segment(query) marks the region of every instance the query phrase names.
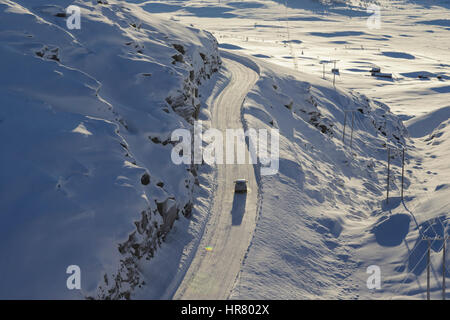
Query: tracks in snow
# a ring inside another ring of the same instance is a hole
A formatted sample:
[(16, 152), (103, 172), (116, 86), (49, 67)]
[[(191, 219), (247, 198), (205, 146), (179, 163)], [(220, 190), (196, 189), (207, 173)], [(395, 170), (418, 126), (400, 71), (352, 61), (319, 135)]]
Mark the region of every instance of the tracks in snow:
[[(188, 270), (173, 299), (227, 299), (232, 289), (255, 229), (258, 204), (258, 189), (253, 164), (218, 164), (217, 187), (214, 199), (213, 209), (200, 244)], [(258, 79), (257, 73), (241, 64), (229, 59), (224, 59), (223, 64), (231, 74), (231, 78), (227, 87), (218, 94), (212, 105), (212, 127), (221, 130), (224, 134), (226, 129), (235, 129), (244, 127), (241, 121), (241, 107), (245, 97)], [(234, 194), (234, 179), (247, 178), (249, 190), (247, 194)], [(206, 247), (211, 247), (212, 251), (205, 250)], [(248, 160), (248, 148), (246, 151)]]

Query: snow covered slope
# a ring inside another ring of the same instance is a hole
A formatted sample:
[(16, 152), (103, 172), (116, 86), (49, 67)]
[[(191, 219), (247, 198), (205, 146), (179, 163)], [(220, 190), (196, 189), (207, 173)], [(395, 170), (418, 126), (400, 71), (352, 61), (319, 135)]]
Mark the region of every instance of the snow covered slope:
[[(449, 22), (450, 0), (322, 0), (284, 0), (220, 1), (183, 1), (171, 0), (163, 1), (136, 0), (147, 11), (211, 31), (217, 38), (221, 47), (231, 49), (236, 53), (244, 53), (262, 60), (299, 70), (306, 73), (322, 76), (323, 68), (322, 62), (338, 60), (336, 66), (340, 72), (335, 82), (339, 87), (354, 90), (385, 103), (397, 114), (406, 119), (445, 107), (450, 99), (448, 51), (450, 42)], [(368, 5), (376, 3), (380, 10), (380, 28), (369, 27), (368, 20), (374, 13), (367, 12)], [(375, 66), (381, 67), (382, 71), (393, 75), (393, 79), (371, 76), (369, 70)], [(325, 77), (332, 83), (333, 76), (331, 63), (325, 65)]]
[[(386, 176), (386, 144), (399, 147), (407, 143), (407, 131), (399, 119), (384, 105), (352, 93), (346, 93), (330, 86), (328, 82), (317, 78), (258, 61), (262, 77), (247, 98), (244, 107), (244, 118), (247, 126), (253, 128), (280, 128), (280, 170), (276, 176), (260, 176), (261, 210), (254, 237), (231, 298), (303, 299), (316, 298), (351, 298), (357, 296), (351, 277), (365, 265), (354, 256), (357, 236), (362, 236), (364, 227), (370, 225), (370, 217), (383, 197), (383, 192)], [(351, 138), (351, 113), (347, 113), (347, 134), (343, 144), (345, 110), (354, 111), (354, 132)]]
[[(425, 297), (425, 243), (420, 241), (422, 236), (448, 234), (448, 215), (450, 204), (445, 186), (450, 167), (446, 163), (448, 138), (444, 126), (449, 117), (448, 102), (450, 97), (448, 56), (450, 39), (448, 15), (450, 6), (449, 0), (426, 0), (372, 1), (368, 0), (244, 1), (137, 1), (145, 10), (209, 30), (217, 37), (221, 47), (240, 56), (247, 54), (260, 65), (262, 77), (247, 101), (245, 115), (249, 127), (279, 127), (285, 139), (282, 149), (282, 159), (279, 176), (261, 178), (262, 208), (254, 239), (232, 297), (247, 298), (362, 298)], [(398, 200), (400, 153), (393, 150), (392, 203), (384, 203), (386, 183), (387, 152), (385, 143), (398, 147), (406, 145), (406, 197), (404, 204)], [(433, 298), (439, 298), (440, 282), (439, 275), (442, 264), (442, 241), (433, 243)], [(357, 110), (353, 151), (349, 150), (351, 114), (347, 114), (347, 136), (344, 148), (338, 141), (342, 136), (344, 117), (342, 110)], [(381, 290), (368, 290), (366, 268), (372, 264), (381, 266), (383, 283)], [(369, 28), (367, 23), (371, 13), (365, 10), (371, 4), (379, 5), (381, 15), (380, 28)], [(371, 67), (380, 67), (383, 72), (392, 73), (392, 79), (371, 76)], [(331, 60), (337, 60), (336, 92), (332, 86)], [(399, 119), (405, 120), (412, 139), (408, 137)], [(334, 138), (327, 141), (322, 132), (334, 132)], [(365, 100), (358, 92), (383, 103)], [(315, 128), (310, 136), (305, 128), (306, 124)], [(324, 69), (326, 82), (317, 82)], [(284, 71), (265, 62), (287, 67)], [(386, 104), (399, 117), (395, 117), (388, 111)]]
[[(424, 270), (426, 245), (422, 240), (422, 235), (441, 236), (448, 233), (450, 203), (447, 185), (449, 167), (445, 160), (448, 155), (448, 121), (439, 117), (442, 113), (436, 112), (433, 122), (441, 124), (421, 142), (412, 140), (402, 122), (383, 104), (369, 99), (362, 95), (333, 88), (327, 81), (270, 64), (231, 55), (243, 63), (258, 70), (261, 76), (246, 100), (243, 111), (245, 125), (249, 128), (278, 128), (280, 132), (280, 169), (277, 175), (259, 177), (261, 206), (254, 237), (248, 251), (240, 274), (230, 297), (241, 299), (323, 299), (424, 298), (426, 283)], [(441, 290), (439, 276), (442, 264), (442, 241), (434, 241), (432, 297), (439, 299)], [(372, 265), (380, 266), (382, 274), (382, 286), (380, 290), (368, 290), (366, 268)], [(406, 150), (405, 202), (400, 201), (401, 151), (404, 146)], [(390, 201), (386, 204), (387, 147), (391, 148)], [(423, 119), (424, 125), (431, 120), (427, 117)], [(347, 122), (345, 138), (343, 124)]]
[[(207, 166), (175, 166), (170, 159), (172, 130), (191, 127), (197, 117), (208, 123), (215, 103), (225, 107), (226, 101), (216, 101), (230, 81), (244, 89), (250, 77), (242, 66), (234, 76), (222, 66), (214, 36), (193, 26), (213, 30), (225, 50), (222, 55), (255, 71), (260, 77), (245, 100), (241, 113), (245, 128), (280, 129), (280, 169), (277, 175), (260, 177), (257, 170), (259, 218), (247, 255), (234, 257), (232, 261), (244, 260), (230, 298), (391, 298), (424, 296), (424, 244), (420, 237), (448, 234), (449, 127), (446, 38), (448, 34), (445, 0), (419, 16), (415, 10), (425, 1), (388, 11), (385, 30), (367, 30), (365, 6), (373, 1), (289, 1), (287, 9), (282, 1), (190, 1), (46, 0), (0, 0), (0, 133), (5, 145), (0, 162), (0, 298), (170, 298), (176, 291), (200, 243), (208, 220), (221, 206), (210, 201), (230, 196), (214, 197), (214, 190), (231, 190), (232, 186), (214, 189), (215, 169)], [(374, 291), (366, 288), (366, 267), (374, 264), (382, 267), (382, 289)], [(82, 291), (66, 289), (66, 267), (78, 264), (82, 273)], [(406, 196), (404, 203), (399, 200), (400, 152), (403, 146), (407, 149)], [(81, 30), (67, 29), (65, 7), (74, 4), (81, 7)], [(433, 242), (433, 297), (438, 297), (441, 242)], [(340, 59), (341, 76), (333, 87), (328, 66), (325, 80), (321, 78), (322, 64), (332, 58)], [(393, 81), (363, 75), (372, 65), (381, 63), (395, 74)], [(387, 147), (391, 147), (391, 202), (385, 203)], [(401, 120), (409, 117), (410, 136)], [(397, 117), (384, 102), (392, 103)], [(302, 73), (293, 70), (295, 60)], [(224, 118), (214, 120), (226, 125)], [(376, 1), (388, 7), (388, 1)]]
[[(137, 262), (149, 259), (158, 251), (175, 220), (191, 214), (195, 192), (199, 191), (196, 167), (176, 166), (170, 160), (171, 145), (170, 134), (176, 128), (190, 128), (199, 111), (198, 89), (220, 66), (216, 40), (209, 33), (157, 18), (132, 5), (119, 1), (91, 1), (1, 0), (0, 5), (0, 134), (4, 143), (0, 164), (0, 253), (0, 298), (82, 298), (87, 296), (105, 298), (127, 298), (134, 287), (142, 284), (137, 271)], [(82, 290), (68, 290), (66, 286), (66, 267), (78, 264), (82, 273)], [(68, 30), (65, 9), (69, 4), (81, 7), (81, 29)]]

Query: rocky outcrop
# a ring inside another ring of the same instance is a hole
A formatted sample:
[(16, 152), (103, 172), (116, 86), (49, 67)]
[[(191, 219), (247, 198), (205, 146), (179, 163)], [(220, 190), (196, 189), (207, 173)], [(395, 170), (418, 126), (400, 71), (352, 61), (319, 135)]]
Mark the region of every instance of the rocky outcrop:
[(212, 75), (219, 70), (222, 63), (218, 51), (218, 45), (216, 40), (210, 35), (214, 48), (208, 54), (197, 50), (190, 52), (181, 44), (173, 44), (174, 49), (177, 53), (172, 56), (172, 64), (182, 67), (187, 71), (183, 86), (175, 91), (171, 92), (166, 99), (166, 103), (178, 114), (192, 124), (198, 116), (200, 108), (200, 102), (198, 94), (200, 85), (205, 81), (209, 80)]
[[(136, 230), (129, 235), (128, 239), (118, 246), (118, 250), (123, 257), (120, 261), (120, 265), (117, 272), (111, 275), (104, 274), (103, 280), (97, 291), (97, 296), (87, 298), (94, 299), (130, 299), (134, 290), (146, 284), (138, 268), (139, 263), (142, 259), (150, 260), (161, 247), (174, 224), (180, 217), (180, 212), (183, 218), (190, 218), (193, 210), (193, 198), (183, 202), (171, 196), (162, 201), (155, 201), (156, 209), (143, 211), (140, 220), (135, 221)], [(207, 54), (196, 50), (191, 51), (180, 44), (172, 44), (175, 53), (172, 57), (174, 65), (180, 67), (187, 72), (182, 87), (172, 91), (166, 99), (166, 105), (191, 124), (197, 119), (201, 104), (199, 94), (199, 88), (204, 82), (209, 80), (213, 74), (219, 70), (221, 63), (216, 39), (210, 35), (214, 49)], [(185, 187), (193, 194), (194, 185), (199, 184), (197, 175), (198, 165), (192, 164), (187, 169), (192, 179), (185, 179)], [(173, 142), (167, 137), (153, 135), (148, 137), (151, 143), (171, 146)], [(146, 172), (141, 177), (141, 184), (147, 186), (151, 181), (150, 174)], [(159, 181), (155, 184), (160, 188), (164, 188), (164, 182)]]

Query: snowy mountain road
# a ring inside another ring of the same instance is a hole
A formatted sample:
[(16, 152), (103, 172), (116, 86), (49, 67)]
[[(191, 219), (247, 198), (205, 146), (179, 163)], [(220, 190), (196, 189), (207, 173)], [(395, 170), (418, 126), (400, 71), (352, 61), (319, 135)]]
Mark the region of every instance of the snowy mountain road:
[[(213, 210), (208, 221), (204, 235), (190, 266), (182, 282), (174, 296), (175, 299), (227, 299), (232, 289), (254, 232), (256, 222), (258, 198), (258, 188), (255, 177), (253, 164), (218, 164), (218, 185), (215, 195)], [(220, 130), (225, 134), (225, 129), (233, 129), (242, 128), (241, 115), (241, 107), (245, 97), (258, 79), (257, 73), (237, 62), (224, 58), (223, 64), (225, 71), (231, 73), (229, 85), (218, 94), (211, 106), (212, 112), (212, 127)], [(249, 192), (245, 194), (234, 194), (234, 183), (235, 179), (247, 179)], [(246, 149), (246, 159), (248, 159), (248, 149)]]

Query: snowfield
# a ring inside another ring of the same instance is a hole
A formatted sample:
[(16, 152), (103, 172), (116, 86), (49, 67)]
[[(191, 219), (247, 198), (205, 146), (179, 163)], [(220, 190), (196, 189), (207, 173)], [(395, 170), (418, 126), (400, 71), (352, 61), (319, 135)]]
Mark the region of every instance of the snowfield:
[[(137, 261), (153, 257), (175, 220), (191, 214), (199, 177), (195, 167), (177, 166), (170, 161), (172, 131), (179, 128), (190, 128), (199, 111), (198, 89), (220, 66), (216, 40), (209, 33), (158, 19), (133, 6), (116, 0), (103, 4), (93, 1), (58, 1), (57, 5), (44, 1), (0, 1), (1, 94), (0, 133), (6, 144), (1, 160), (0, 202), (2, 240), (0, 246), (3, 257), (0, 263), (0, 298), (124, 298), (129, 297), (132, 288), (142, 284), (137, 268)], [(65, 8), (71, 4), (78, 4), (82, 10), (81, 30), (66, 29)], [(81, 290), (69, 291), (66, 286), (66, 268), (70, 265), (79, 265), (83, 273)]]
[[(392, 147), (400, 147), (408, 142), (407, 132), (401, 121), (382, 104), (371, 101), (363, 96), (346, 93), (330, 86), (329, 82), (284, 68), (260, 62), (261, 78), (248, 96), (244, 105), (244, 118), (247, 126), (254, 128), (269, 128), (273, 126), (280, 129), (280, 170), (276, 176), (260, 177), (261, 198), (261, 210), (254, 237), (237, 283), (232, 294), (231, 298), (310, 299), (319, 297), (325, 299), (359, 298), (358, 282), (353, 277), (372, 263), (369, 259), (360, 261), (355, 249), (359, 248), (358, 237), (366, 233), (365, 229), (383, 214), (377, 211), (382, 199), (386, 176), (386, 144)], [(350, 147), (351, 133), (349, 130), (343, 143), (345, 110), (354, 111), (354, 131)]]
[[(120, 0), (96, 1), (0, 0), (0, 133), (4, 143), (0, 166), (0, 298), (118, 299), (426, 299), (427, 244), (421, 237), (449, 235), (450, 187), (450, 114), (448, 1), (391, 1), (341, 0), (272, 1)], [(280, 137), (278, 174), (261, 176), (260, 165), (175, 165), (171, 160), (171, 133), (178, 128), (192, 130), (196, 120), (201, 120), (205, 128), (278, 129)], [(431, 299), (441, 299), (442, 240), (431, 242)], [(72, 4), (81, 7), (81, 30), (67, 29), (65, 8)], [(81, 290), (67, 290), (67, 266), (78, 265), (82, 273)], [(381, 29), (369, 29), (366, 23), (370, 3), (381, 7)], [(381, 269), (381, 288), (369, 290), (367, 267), (375, 265)], [(245, 195), (234, 195), (234, 179), (247, 178), (250, 191)], [(405, 152), (404, 202), (401, 198), (402, 148)], [(389, 198), (386, 202), (388, 148), (390, 152)], [(372, 76), (371, 68), (392, 74), (392, 78)], [(333, 59), (339, 71), (333, 85)]]
[[(449, 0), (304, 0), (283, 0), (269, 1), (255, 0), (242, 2), (232, 1), (197, 1), (193, 0), (141, 1), (135, 0), (146, 10), (160, 16), (211, 31), (218, 40), (222, 48), (230, 48), (236, 53), (243, 53), (273, 63), (322, 77), (323, 67), (321, 63), (336, 60), (340, 73), (335, 80), (339, 87), (358, 91), (374, 99), (378, 99), (389, 105), (393, 111), (405, 120), (448, 105), (450, 99), (448, 53), (450, 49), (450, 37)], [(373, 14), (366, 11), (370, 4), (378, 4), (380, 9), (380, 29), (369, 28), (367, 20)], [(392, 73), (393, 79), (371, 76), (369, 70), (373, 67), (381, 67), (381, 72)], [(331, 71), (333, 62), (326, 65), (326, 78), (331, 82), (333, 78)]]
[[(263, 177), (260, 182), (261, 209), (253, 240), (230, 298), (330, 298), (359, 299), (426, 298), (426, 242), (421, 241), (422, 236), (441, 236), (448, 233), (448, 214), (450, 207), (447, 184), (449, 168), (445, 161), (448, 152), (445, 123), (449, 120), (448, 54), (450, 39), (448, 16), (450, 3), (446, 1), (380, 1), (228, 1), (216, 2), (193, 1), (137, 1), (146, 11), (209, 30), (218, 38), (221, 48), (234, 53), (239, 61), (246, 63), (241, 57), (247, 55), (254, 61), (247, 66), (262, 70), (261, 78), (246, 100), (244, 107), (245, 126), (260, 128), (279, 127), (286, 143), (281, 147), (280, 174), (274, 177)], [(431, 298), (441, 299), (442, 241), (433, 241), (432, 246)], [(369, 290), (365, 284), (369, 276), (366, 272), (369, 265), (379, 265), (382, 275), (381, 290)], [(356, 111), (353, 150), (349, 149), (351, 114), (347, 114), (347, 132), (345, 145), (338, 142), (342, 135), (344, 118), (343, 110)], [(371, 3), (380, 5), (381, 29), (368, 29), (367, 20), (371, 14), (365, 11)], [(401, 150), (404, 145), (406, 149), (405, 203), (399, 201)], [(386, 144), (392, 148), (391, 201), (386, 205), (387, 153)], [(392, 73), (392, 79), (371, 76), (370, 69), (379, 67), (382, 73)], [(335, 78), (337, 91), (332, 86), (333, 59), (340, 73)], [(325, 62), (325, 81), (317, 82), (323, 71)], [(333, 139), (323, 137), (322, 130), (332, 134)], [(304, 126), (316, 128), (309, 135)], [(408, 134), (400, 120), (406, 121)], [(279, 68), (266, 62), (289, 68)]]

